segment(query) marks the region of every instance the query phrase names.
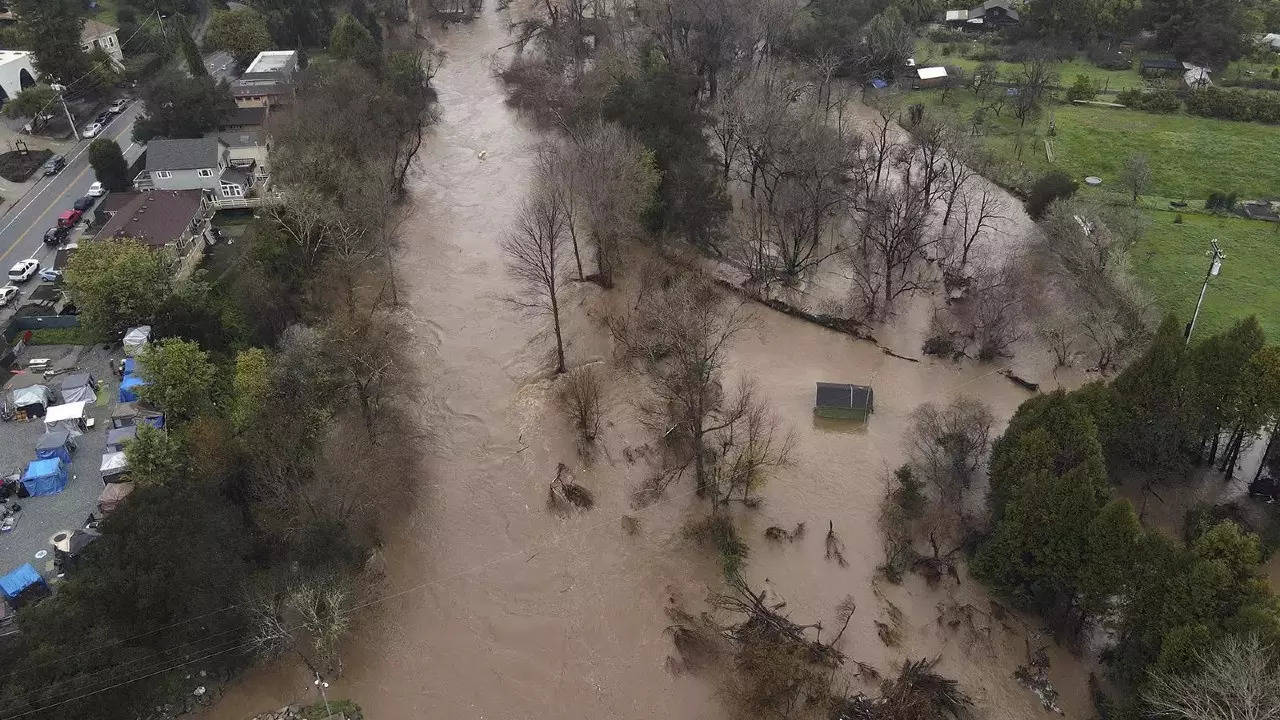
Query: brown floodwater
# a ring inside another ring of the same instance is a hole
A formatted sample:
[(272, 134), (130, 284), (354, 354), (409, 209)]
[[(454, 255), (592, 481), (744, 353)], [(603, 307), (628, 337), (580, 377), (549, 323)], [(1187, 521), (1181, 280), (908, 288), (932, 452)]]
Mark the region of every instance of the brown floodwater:
[[(419, 487), (419, 502), (384, 537), (385, 579), (374, 593), (383, 599), (358, 613), (344, 652), (345, 670), (328, 695), (356, 699), (370, 718), (631, 718), (712, 719), (728, 717), (713, 686), (694, 675), (672, 675), (665, 667), (671, 648), (664, 608), (674, 600), (695, 611), (720, 581), (713, 563), (681, 538), (681, 524), (700, 511), (689, 486), (676, 487), (660, 503), (634, 511), (628, 496), (648, 471), (635, 452), (654, 440), (635, 415), (642, 386), (636, 374), (614, 367), (601, 313), (627, 291), (625, 285), (607, 297), (592, 285), (573, 285), (566, 298), (570, 365), (606, 360), (608, 417), (594, 462), (580, 461), (571, 432), (554, 400), (544, 328), (503, 304), (504, 276), (498, 242), (511, 227), (515, 208), (528, 185), (536, 132), (505, 106), (503, 90), (491, 73), (493, 51), (509, 41), (502, 15), (488, 7), (477, 21), (436, 34), (447, 59), (436, 79), (442, 113), (411, 180), (412, 210), (405, 228), (400, 266), (423, 385), (422, 422), (429, 431), (420, 468), (403, 468), (404, 480)], [(887, 473), (902, 462), (907, 415), (920, 403), (967, 393), (984, 399), (1003, 422), (1028, 395), (989, 366), (894, 359), (877, 347), (759, 308), (754, 325), (733, 348), (728, 381), (751, 376), (798, 437), (796, 462), (763, 489), (764, 505), (740, 516), (752, 553), (746, 576), (754, 586), (776, 592), (797, 620), (833, 622), (837, 603), (851, 595), (859, 608), (841, 646), (852, 657), (886, 671), (904, 658), (941, 657), (943, 671), (959, 679), (990, 718), (1028, 718), (1042, 712), (1034, 696), (1009, 677), (1026, 655), (1025, 626), (1017, 617), (992, 618), (987, 596), (966, 577), (960, 587), (927, 588), (919, 579), (874, 591), (872, 581), (882, 550), (875, 518)], [(288, 658), (248, 672), (204, 717), (234, 720), (316, 696), (303, 668)], [(876, 394), (876, 412), (866, 426), (825, 425), (811, 418), (814, 381), (872, 384)], [(1082, 664), (1052, 648), (1052, 676), (1068, 718), (1092, 715)], [(596, 497), (595, 509), (564, 515), (547, 511), (548, 484), (562, 461)], [(925, 305), (914, 304), (881, 338), (906, 354), (917, 355)], [(842, 568), (824, 558), (823, 535), (829, 521), (843, 539), (850, 565)], [(796, 543), (770, 544), (761, 535), (768, 525), (792, 526), (803, 520), (810, 532)], [(901, 644), (887, 648), (878, 637), (875, 621), (891, 621), (890, 602), (903, 612)], [(973, 626), (950, 627), (937, 621), (940, 603), (973, 606)], [(1018, 368), (1053, 385), (1041, 352)], [(625, 513), (639, 520), (639, 533), (628, 535), (619, 522)]]

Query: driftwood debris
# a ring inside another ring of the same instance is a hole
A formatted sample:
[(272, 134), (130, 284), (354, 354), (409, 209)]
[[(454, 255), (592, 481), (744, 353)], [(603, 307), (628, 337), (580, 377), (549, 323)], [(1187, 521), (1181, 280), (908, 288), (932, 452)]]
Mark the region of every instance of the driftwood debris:
[(569, 469), (564, 463), (559, 463), (555, 479), (550, 483), (548, 505), (553, 508), (560, 508), (575, 507), (581, 509), (590, 509), (594, 504), (593, 496), (587, 489), (569, 480), (565, 480), (565, 476), (570, 476)]
[(1015, 384), (1022, 388), (1031, 392), (1039, 392), (1039, 384), (1025, 379), (1017, 375), (1012, 371), (1006, 368), (1000, 371), (1000, 374), (1011, 380)]
[(828, 560), (833, 560), (841, 567), (847, 567), (848, 563), (844, 556), (845, 545), (838, 535), (834, 532), (833, 521), (829, 521), (829, 529), (825, 541), (825, 558)]
[(886, 347), (880, 346), (882, 353), (891, 357), (917, 363), (921, 361), (917, 358), (902, 355), (895, 352)]
[(771, 526), (764, 531), (765, 537), (770, 540), (779, 542), (784, 541), (793, 541), (802, 538), (805, 533), (805, 522), (798, 522), (794, 529), (789, 531), (779, 526)]

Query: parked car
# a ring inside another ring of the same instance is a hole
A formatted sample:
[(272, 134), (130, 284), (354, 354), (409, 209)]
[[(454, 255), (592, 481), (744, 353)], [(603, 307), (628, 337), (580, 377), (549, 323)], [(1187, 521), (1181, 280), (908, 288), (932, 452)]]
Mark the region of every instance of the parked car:
[(96, 117), (95, 122), (100, 125), (105, 126), (109, 123), (113, 116), (113, 114), (108, 111), (103, 111)]
[(48, 282), (55, 283), (60, 282), (63, 276), (63, 271), (50, 268), (40, 270), (39, 276), (41, 280)]
[(66, 159), (61, 155), (53, 155), (43, 166), (42, 171), (45, 176), (52, 176), (58, 174), (66, 165)]
[(45, 231), (43, 238), (43, 243), (50, 245), (58, 245), (69, 235), (69, 228), (55, 227)]
[(64, 211), (57, 220), (59, 228), (69, 229), (74, 227), (79, 221), (83, 215), (83, 211), (75, 209)]
[(107, 109), (111, 113), (117, 114), (121, 113), (128, 107), (129, 103), (128, 99), (124, 98), (121, 98), (114, 101)]
[(8, 305), (19, 293), (19, 288), (12, 285), (7, 285), (0, 288), (0, 306)]
[(40, 265), (38, 261), (33, 259), (26, 259), (15, 264), (8, 273), (8, 278), (10, 282), (17, 283), (25, 282), (38, 273), (40, 269)]
[(95, 181), (90, 187), (86, 194), (89, 197), (97, 198), (106, 195), (107, 191), (101, 182)]
[(83, 196), (75, 201), (73, 205), (73, 209), (83, 212), (88, 210), (93, 207), (96, 202), (96, 198), (91, 196)]
[(82, 137), (87, 138), (94, 138), (102, 131), (104, 126), (98, 122), (94, 122), (84, 128), (81, 133)]

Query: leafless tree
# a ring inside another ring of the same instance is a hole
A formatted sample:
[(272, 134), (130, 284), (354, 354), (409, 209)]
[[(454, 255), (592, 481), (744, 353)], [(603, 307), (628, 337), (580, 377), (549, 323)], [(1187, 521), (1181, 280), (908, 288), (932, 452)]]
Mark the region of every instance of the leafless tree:
[(551, 317), (556, 341), (557, 373), (565, 372), (565, 363), (559, 301), (560, 282), (564, 261), (562, 249), (565, 243), (567, 217), (563, 204), (555, 194), (539, 187), (523, 202), (514, 232), (501, 242), (501, 248), (507, 259), (507, 271), (517, 288), (508, 299), (512, 304), (534, 316)]
[(708, 468), (707, 437), (733, 426), (747, 416), (751, 408), (749, 393), (726, 399), (723, 389), (723, 370), (729, 345), (738, 334), (747, 327), (749, 319), (742, 301), (731, 300), (715, 289), (712, 279), (697, 273), (664, 278), (654, 294), (647, 297), (627, 319), (613, 322), (611, 330), (623, 353), (647, 364), (657, 405), (653, 414), (664, 427), (666, 442), (686, 442), (689, 450), (681, 456), (692, 463), (700, 495), (712, 491), (712, 478)]
[(1152, 178), (1152, 172), (1146, 155), (1140, 153), (1127, 156), (1120, 171), (1119, 178), (1122, 186), (1131, 192), (1133, 202), (1137, 203), (1139, 196), (1149, 188)]
[(942, 189), (941, 193), (945, 207), (942, 225), (946, 228), (951, 218), (956, 202), (972, 181), (979, 176), (977, 167), (981, 158), (976, 145), (961, 132), (953, 131), (949, 136), (945, 155), (943, 159), (944, 168), (941, 179)]
[(953, 273), (963, 275), (972, 258), (973, 252), (984, 238), (993, 231), (998, 221), (1006, 219), (1004, 215), (1004, 204), (1000, 194), (985, 183), (981, 183), (979, 187), (972, 187), (962, 193), (960, 199), (959, 225), (942, 237), (943, 251), (939, 254), (947, 259)]
[(746, 408), (741, 420), (720, 431), (717, 443), (720, 447), (719, 459), (715, 467), (715, 485), (723, 495), (722, 502), (728, 502), (738, 492), (742, 502), (749, 505), (753, 503), (750, 493), (764, 484), (771, 473), (789, 464), (795, 441), (794, 434), (781, 428), (779, 420), (758, 393), (753, 383), (744, 379), (738, 390), (739, 396), (732, 406)]
[(712, 109), (709, 130), (713, 146), (719, 156), (723, 180), (728, 181), (731, 172), (741, 153), (744, 140), (744, 124), (746, 120), (746, 113), (742, 105), (743, 92), (736, 89), (728, 92), (723, 92), (718, 96)]
[(946, 190), (942, 183), (946, 176), (947, 166), (946, 156), (951, 134), (950, 128), (946, 123), (928, 116), (910, 129), (908, 147), (908, 161), (914, 165), (914, 171), (918, 174), (921, 191), (931, 204)]
[(574, 148), (562, 142), (552, 140), (540, 144), (537, 150), (535, 172), (536, 181), (549, 193), (553, 194), (566, 213), (565, 225), (572, 246), (578, 281), (585, 278), (578, 232), (582, 208), (583, 186), (584, 180)]
[(989, 408), (979, 400), (962, 394), (942, 408), (929, 401), (912, 412), (912, 422), (908, 432), (908, 444), (911, 460), (923, 479), (933, 485), (942, 504), (958, 506), (964, 493), (975, 479), (988, 452), (994, 417)]
[(1171, 674), (1155, 670), (1151, 675), (1142, 696), (1152, 717), (1180, 720), (1274, 720), (1280, 717), (1280, 673), (1275, 664), (1273, 649), (1263, 644), (1255, 634), (1245, 636), (1225, 635), (1211, 648), (1193, 648), (1196, 669), (1182, 674)]
[(602, 403), (603, 388), (599, 373), (592, 366), (582, 366), (569, 371), (565, 376), (560, 395), (574, 425), (586, 442), (593, 442), (599, 433), (603, 408)]
[(901, 99), (894, 95), (882, 95), (875, 98), (871, 104), (876, 111), (876, 116), (870, 129), (869, 148), (868, 154), (874, 169), (871, 175), (871, 181), (868, 185), (868, 195), (871, 191), (880, 189), (882, 179), (886, 172), (892, 158), (898, 150), (900, 144), (896, 138), (897, 122), (900, 113)]
[(988, 361), (1007, 354), (1010, 347), (1025, 336), (1025, 310), (1024, 301), (1026, 276), (1019, 259), (1010, 259), (998, 268), (979, 268), (970, 282), (969, 303), (971, 307), (970, 321), (974, 338), (978, 345), (979, 360)]
[(925, 283), (920, 276), (920, 266), (936, 240), (927, 236), (929, 205), (922, 192), (907, 181), (874, 193), (868, 201), (857, 237), (850, 242), (847, 252), (853, 275), (855, 298), (860, 301), (867, 315), (886, 314), (899, 297), (924, 287)]
[(1053, 87), (1059, 78), (1053, 60), (1046, 55), (1040, 55), (1024, 62), (1020, 72), (1015, 79), (1015, 93), (1011, 98), (1014, 116), (1019, 120), (1019, 128), (1024, 127), (1027, 120), (1038, 116), (1044, 104), (1049, 101)]
[(1054, 354), (1056, 366), (1061, 367), (1068, 365), (1078, 343), (1081, 325), (1075, 318), (1060, 310), (1055, 310), (1037, 319), (1038, 328), (1036, 333), (1049, 347)]
[(587, 229), (594, 243), (598, 276), (602, 285), (610, 288), (617, 268), (620, 244), (641, 232), (643, 214), (653, 201), (658, 182), (658, 175), (652, 153), (620, 126), (612, 123), (594, 125), (574, 133), (572, 138), (577, 154), (577, 187), (581, 198)]

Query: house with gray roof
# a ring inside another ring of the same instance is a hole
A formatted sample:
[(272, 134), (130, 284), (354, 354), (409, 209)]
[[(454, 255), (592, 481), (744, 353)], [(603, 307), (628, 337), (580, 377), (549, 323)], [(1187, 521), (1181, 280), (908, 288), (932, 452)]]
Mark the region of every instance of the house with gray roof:
[(202, 190), (211, 199), (243, 198), (253, 185), (253, 175), (232, 167), (230, 148), (218, 136), (192, 139), (155, 139), (147, 145), (145, 170), (135, 178), (135, 188), (140, 191), (159, 190), (177, 191), (188, 190)]

